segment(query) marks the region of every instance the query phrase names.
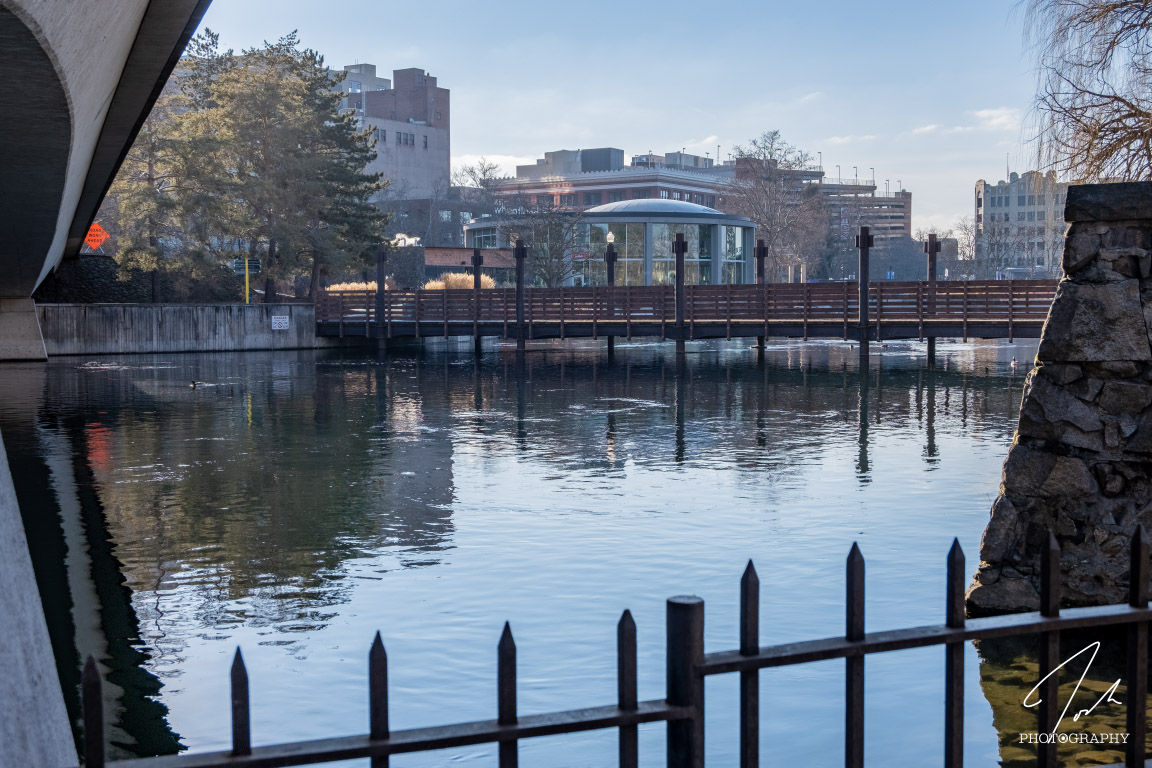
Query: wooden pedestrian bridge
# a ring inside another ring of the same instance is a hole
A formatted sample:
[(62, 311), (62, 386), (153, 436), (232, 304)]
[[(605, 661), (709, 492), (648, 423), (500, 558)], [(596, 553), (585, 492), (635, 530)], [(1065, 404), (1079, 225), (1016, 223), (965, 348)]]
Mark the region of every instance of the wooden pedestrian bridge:
[(867, 303), (862, 318), (860, 286), (854, 282), (793, 284), (626, 286), (393, 291), (326, 291), (316, 301), (317, 335), (327, 337), (376, 339), (446, 337), (500, 337), (517, 340), (616, 337), (655, 337), (678, 340), (759, 337), (828, 338), (871, 341), (894, 339), (977, 338), (1039, 338), (1056, 290), (1057, 280), (1011, 280), (1001, 281), (917, 282), (874, 282), (866, 286)]

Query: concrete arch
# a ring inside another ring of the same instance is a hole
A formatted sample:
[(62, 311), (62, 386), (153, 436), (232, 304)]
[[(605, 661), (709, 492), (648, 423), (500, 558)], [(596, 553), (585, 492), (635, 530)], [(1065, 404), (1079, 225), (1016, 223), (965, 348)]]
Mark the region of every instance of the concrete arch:
[(72, 122), (66, 90), (52, 59), (32, 29), (10, 9), (0, 7), (0, 70), (6, 74), (0, 81), (0, 113), (5, 117), (0, 123), (0, 274), (5, 275), (0, 285), (0, 298), (27, 298), (38, 284), (44, 257), (50, 250), (56, 233), (58, 216), (67, 180), (67, 171), (72, 142)]

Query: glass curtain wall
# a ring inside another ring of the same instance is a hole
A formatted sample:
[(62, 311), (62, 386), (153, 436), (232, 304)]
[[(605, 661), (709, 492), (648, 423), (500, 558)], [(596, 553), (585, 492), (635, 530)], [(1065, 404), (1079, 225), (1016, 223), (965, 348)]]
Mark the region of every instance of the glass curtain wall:
[(672, 245), (677, 234), (682, 233), (688, 244), (687, 252), (685, 256), (684, 284), (710, 284), (712, 280), (712, 229), (714, 225), (700, 224), (670, 224), (654, 223), (652, 227), (653, 237), (653, 261), (652, 284), (657, 285), (674, 284), (676, 279), (675, 272), (675, 258), (672, 251)]
[(721, 279), (724, 284), (741, 284), (746, 282), (747, 268), (747, 256), (745, 246), (745, 227), (735, 226), (722, 226), (720, 239), (721, 259)]
[(587, 247), (574, 255), (574, 283), (578, 285), (607, 285), (606, 265), (604, 261), (609, 231), (613, 236), (617, 256), (615, 285), (644, 285), (645, 224), (641, 223), (592, 223), (587, 226)]

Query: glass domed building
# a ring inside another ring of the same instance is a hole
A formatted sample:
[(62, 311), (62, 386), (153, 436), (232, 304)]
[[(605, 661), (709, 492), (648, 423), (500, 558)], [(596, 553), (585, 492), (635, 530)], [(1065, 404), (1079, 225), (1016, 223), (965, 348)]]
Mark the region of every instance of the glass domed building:
[[(685, 284), (750, 283), (756, 280), (752, 259), (756, 225), (749, 219), (688, 202), (662, 199), (637, 199), (610, 203), (583, 210), (577, 244), (567, 255), (573, 262), (569, 283), (575, 285), (606, 285), (604, 256), (609, 239), (614, 243), (617, 255), (616, 285), (661, 285), (675, 283), (675, 260), (671, 246), (677, 234), (682, 232), (688, 244), (685, 266)], [(479, 219), (466, 227), (466, 242), (471, 247), (495, 247), (504, 245), (499, 236), (499, 224), (490, 219)]]

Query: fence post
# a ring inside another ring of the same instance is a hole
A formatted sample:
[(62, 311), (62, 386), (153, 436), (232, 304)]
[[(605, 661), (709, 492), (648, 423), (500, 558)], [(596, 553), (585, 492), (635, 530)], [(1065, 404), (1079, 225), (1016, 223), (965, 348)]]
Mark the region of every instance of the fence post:
[(474, 320), (473, 324), (474, 346), (475, 355), (481, 354), (481, 339), (478, 326), (480, 314), (481, 294), (481, 270), (483, 263), (483, 257), (480, 249), (475, 247), (472, 257), (473, 274), (474, 304)]
[[(964, 682), (964, 664), (965, 642), (959, 641), (946, 644), (945, 717), (945, 768), (963, 768)], [(964, 593), (965, 589), (965, 556), (958, 542), (955, 538), (947, 559), (946, 596), (946, 624), (949, 628), (960, 629), (964, 627), (965, 619)]]
[[(740, 672), (740, 768), (757, 768), (759, 763), (759, 670)], [(740, 653), (745, 656), (754, 655), (759, 651), (759, 580), (753, 563), (750, 559), (740, 582)]]
[[(1128, 684), (1127, 705), (1127, 730), (1129, 735), (1125, 765), (1129, 768), (1144, 765), (1147, 733), (1146, 712), (1148, 640), (1148, 622), (1137, 622), (1129, 625), (1128, 632), (1127, 665)], [(1138, 608), (1147, 608), (1149, 595), (1149, 542), (1147, 532), (1142, 524), (1138, 524), (1131, 538), (1130, 550), (1129, 605)]]
[[(927, 256), (928, 312), (935, 315), (935, 288), (937, 268), (937, 255), (940, 251), (941, 245), (935, 233), (929, 233), (928, 241), (924, 246)], [(929, 333), (927, 341), (927, 356), (929, 368), (935, 368), (935, 338), (934, 334)], [(920, 323), (923, 327), (923, 317)]]
[(525, 330), (524, 326), (525, 314), (525, 270), (526, 248), (522, 239), (517, 239), (514, 250), (514, 254), (516, 265), (516, 313), (517, 335), (517, 350), (522, 353), (525, 349)]
[(387, 339), (382, 321), (385, 314), (386, 290), (386, 256), (387, 250), (385, 244), (378, 244), (376, 248), (376, 277), (377, 287), (375, 297), (375, 334), (377, 338), (377, 347), (380, 354), (386, 353), (387, 347)]
[[(625, 610), (617, 626), (617, 647), (618, 663), (617, 667), (618, 697), (618, 708), (623, 711), (634, 711), (638, 708), (636, 645), (636, 626), (630, 611)], [(638, 730), (636, 724), (619, 726), (619, 768), (636, 768), (638, 764)]]
[[(369, 658), (369, 705), (370, 737), (373, 741), (389, 739), (387, 663), (387, 655), (379, 632), (377, 632), (370, 649)], [(389, 755), (371, 757), (370, 768), (389, 768)]]
[(667, 729), (667, 768), (704, 768), (704, 680), (698, 669), (703, 657), (704, 601), (696, 596), (677, 596), (669, 599), (666, 604), (666, 674), (667, 700), (670, 705), (690, 708), (690, 715), (686, 719), (668, 721)]
[[(864, 655), (846, 657), (845, 718), (845, 768), (864, 768)], [(865, 598), (864, 579), (865, 573), (864, 560), (858, 546), (854, 543), (847, 558), (846, 625), (846, 638), (850, 641), (863, 641), (865, 634)]]
[(874, 237), (869, 232), (869, 227), (861, 226), (856, 241), (856, 247), (860, 250), (858, 266), (859, 312), (859, 328), (860, 356), (862, 361), (868, 361), (868, 349), (870, 336), (869, 323), (869, 287), (870, 249), (874, 244)]
[[(614, 246), (614, 242), (610, 241), (607, 245), (605, 257), (607, 284), (609, 286), (608, 297), (608, 315), (611, 321), (614, 321), (615, 310), (614, 303), (615, 267), (617, 256)], [(607, 351), (610, 358), (614, 355), (614, 336), (610, 334), (607, 337)], [(612, 237), (611, 232), (608, 237)]]
[[(498, 721), (500, 725), (515, 725), (517, 721), (516, 662), (516, 647), (509, 624), (506, 621), (498, 646)], [(515, 768), (518, 764), (518, 740), (514, 739), (499, 741), (499, 768)]]
[(232, 739), (232, 756), (246, 756), (251, 754), (250, 718), (249, 691), (248, 678), (244, 662), (239, 648), (237, 648), (230, 673), (231, 683)]
[(85, 768), (105, 768), (103, 704), (101, 676), (94, 657), (90, 655), (86, 661), (82, 675), (82, 684)]
[[(1040, 686), (1040, 695), (1038, 733), (1054, 733), (1060, 717), (1060, 706), (1058, 700), (1058, 675), (1052, 673), (1060, 663), (1059, 654), (1060, 634), (1057, 630), (1042, 634), (1041, 642), (1039, 678), (1044, 681)], [(1060, 549), (1053, 533), (1049, 531), (1047, 544), (1041, 555), (1041, 579), (1040, 612), (1043, 617), (1055, 617), (1059, 615), (1060, 579)], [(1039, 743), (1037, 768), (1057, 768), (1057, 743)]]
[[(758, 239), (755, 249), (756, 269), (756, 280), (757, 284), (762, 286), (766, 284), (765, 263), (767, 255), (767, 249), (763, 239)], [(757, 336), (756, 347), (759, 351), (765, 349), (765, 336)], [(766, 305), (762, 307), (764, 316), (764, 327), (767, 328), (768, 322), (768, 309)], [(761, 296), (765, 295), (762, 289)]]
[(677, 233), (673, 246), (673, 250), (675, 257), (675, 323), (677, 328), (676, 339), (676, 346), (677, 354), (683, 354), (685, 350), (684, 327), (684, 268), (687, 245), (683, 233)]

